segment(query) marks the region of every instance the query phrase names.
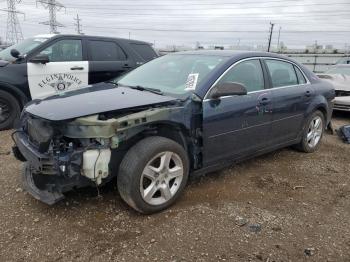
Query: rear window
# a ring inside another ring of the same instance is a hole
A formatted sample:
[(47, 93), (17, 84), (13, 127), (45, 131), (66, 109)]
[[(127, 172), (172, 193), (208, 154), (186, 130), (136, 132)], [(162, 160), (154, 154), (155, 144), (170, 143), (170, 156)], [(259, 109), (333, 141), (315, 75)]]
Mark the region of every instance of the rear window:
[(296, 73), (292, 64), (287, 62), (276, 60), (266, 60), (266, 64), (268, 68), (272, 82), (274, 88), (279, 87), (287, 86), (298, 85), (298, 80), (296, 74)]
[(89, 41), (89, 44), (91, 56), (92, 61), (121, 61), (126, 60), (126, 56), (122, 49), (115, 42), (107, 41), (100, 41), (92, 40), (94, 41)]
[(157, 57), (157, 55), (153, 49), (149, 45), (145, 44), (141, 44), (131, 43), (130, 45), (141, 57), (147, 61), (151, 60)]

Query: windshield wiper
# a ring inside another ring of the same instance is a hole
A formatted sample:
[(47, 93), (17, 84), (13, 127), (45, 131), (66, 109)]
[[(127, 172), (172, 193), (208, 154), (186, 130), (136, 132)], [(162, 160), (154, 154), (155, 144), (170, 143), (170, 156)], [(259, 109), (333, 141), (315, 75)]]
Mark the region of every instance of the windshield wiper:
[[(141, 91), (148, 91), (159, 95), (163, 95), (163, 93), (160, 89), (145, 87), (138, 85), (134, 86), (124, 86), (126, 87), (127, 87)], [(123, 86), (125, 85), (121, 85)]]

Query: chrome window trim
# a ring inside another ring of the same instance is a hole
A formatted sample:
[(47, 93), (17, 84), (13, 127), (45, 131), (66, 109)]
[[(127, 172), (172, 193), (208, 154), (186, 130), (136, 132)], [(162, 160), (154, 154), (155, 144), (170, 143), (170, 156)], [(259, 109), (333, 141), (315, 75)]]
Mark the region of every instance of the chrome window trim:
[[(266, 91), (275, 90), (284, 88), (288, 88), (292, 87), (299, 86), (307, 85), (311, 83), (308, 78), (305, 74), (304, 72), (297, 64), (292, 61), (286, 60), (286, 59), (271, 57), (265, 56), (267, 57), (251, 57), (243, 59), (238, 61), (233, 64), (227, 69), (225, 71), (214, 83), (208, 90), (205, 95), (203, 101), (207, 101), (212, 99), (208, 98), (209, 94), (212, 89), (221, 79), (225, 74), (235, 66), (240, 63), (251, 60), (261, 59), (266, 60), (278, 60), (280, 61), (289, 63), (295, 66), (300, 70), (304, 77), (306, 81), (306, 83), (295, 85), (285, 86), (272, 88), (268, 88), (260, 90), (248, 92), (247, 95), (252, 93), (256, 93)], [(225, 96), (220, 98), (220, 99), (229, 97), (233, 97), (231, 96)]]

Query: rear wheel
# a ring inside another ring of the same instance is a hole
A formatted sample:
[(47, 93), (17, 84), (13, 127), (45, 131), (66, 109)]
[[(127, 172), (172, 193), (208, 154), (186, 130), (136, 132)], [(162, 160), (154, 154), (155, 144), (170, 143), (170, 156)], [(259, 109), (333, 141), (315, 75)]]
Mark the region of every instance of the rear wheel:
[(160, 211), (168, 207), (175, 202), (182, 192), (187, 182), (189, 169), (189, 163), (186, 151), (184, 150), (182, 146), (172, 140), (161, 137), (150, 137), (142, 140), (130, 149), (125, 156), (120, 166), (118, 176), (118, 189), (123, 200), (136, 210), (142, 213), (150, 214)]
[(325, 122), (323, 113), (319, 111), (315, 111), (309, 118), (304, 129), (302, 138), (301, 142), (297, 145), (297, 149), (304, 152), (309, 153), (316, 151), (320, 145), (321, 140), (325, 129)]
[(0, 90), (0, 130), (2, 130), (9, 129), (13, 127), (15, 122), (19, 119), (21, 108), (20, 110), (20, 105), (18, 101), (14, 96), (9, 93), (5, 91)]

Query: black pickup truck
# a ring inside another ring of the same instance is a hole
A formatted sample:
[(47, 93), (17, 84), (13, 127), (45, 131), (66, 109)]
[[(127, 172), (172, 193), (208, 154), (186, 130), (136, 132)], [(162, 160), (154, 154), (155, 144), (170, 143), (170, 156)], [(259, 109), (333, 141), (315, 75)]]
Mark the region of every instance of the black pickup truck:
[(39, 35), (28, 39), (0, 51), (0, 130), (11, 128), (20, 115), (21, 110), (26, 103), (33, 99), (40, 99), (60, 93), (85, 87), (95, 83), (107, 81), (117, 77), (157, 57), (156, 53), (149, 43), (140, 41), (126, 39), (79, 35)]

